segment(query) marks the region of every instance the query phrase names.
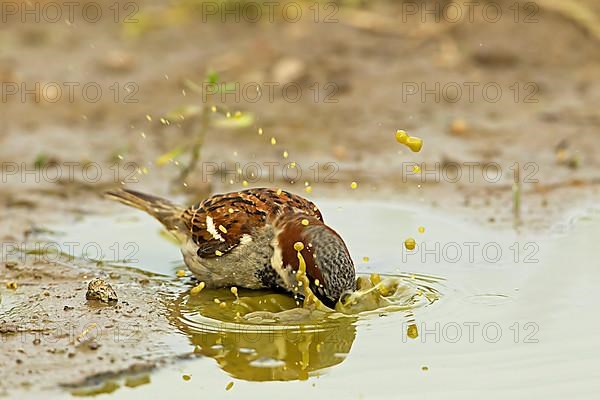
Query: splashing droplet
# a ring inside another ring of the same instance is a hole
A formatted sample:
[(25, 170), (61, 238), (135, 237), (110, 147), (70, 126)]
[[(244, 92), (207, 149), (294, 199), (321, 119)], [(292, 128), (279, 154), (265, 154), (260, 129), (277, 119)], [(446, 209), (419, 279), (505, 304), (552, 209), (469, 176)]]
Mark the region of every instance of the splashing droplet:
[(408, 326), (407, 331), (407, 336), (412, 339), (416, 339), (418, 336), (418, 329), (416, 325), (414, 324), (412, 324)]
[(398, 130), (395, 135), (397, 141), (411, 149), (414, 152), (418, 152), (421, 150), (423, 143), (422, 139), (416, 137), (412, 137), (407, 134), (404, 130)]
[(206, 285), (205, 282), (200, 282), (199, 284), (191, 289), (190, 292), (191, 295), (194, 296), (198, 294), (204, 289)]

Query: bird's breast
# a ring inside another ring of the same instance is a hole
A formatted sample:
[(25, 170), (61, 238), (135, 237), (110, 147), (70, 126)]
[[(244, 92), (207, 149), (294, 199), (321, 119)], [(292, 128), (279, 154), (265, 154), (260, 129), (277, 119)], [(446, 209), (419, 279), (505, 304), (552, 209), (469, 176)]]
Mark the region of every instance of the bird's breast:
[(231, 250), (220, 256), (207, 258), (199, 257), (198, 252), (199, 247), (193, 240), (189, 239), (185, 242), (181, 249), (185, 263), (195, 276), (209, 287), (213, 288), (235, 286), (253, 289), (269, 288), (271, 281), (271, 262), (273, 251), (271, 245), (273, 230), (271, 226), (266, 226), (246, 236)]

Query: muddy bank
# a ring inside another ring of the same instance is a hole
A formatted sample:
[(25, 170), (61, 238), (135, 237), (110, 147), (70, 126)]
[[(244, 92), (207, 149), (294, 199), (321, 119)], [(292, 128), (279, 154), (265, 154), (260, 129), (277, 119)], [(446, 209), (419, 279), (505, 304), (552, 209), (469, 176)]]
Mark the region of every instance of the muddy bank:
[[(55, 254), (24, 254), (0, 265), (2, 280), (0, 311), (0, 335), (3, 350), (0, 359), (3, 376), (0, 390), (4, 395), (17, 393), (25, 390), (54, 392), (61, 388), (71, 391), (101, 383), (114, 376), (146, 373), (174, 356), (172, 348), (164, 340), (174, 332), (166, 317), (165, 300), (182, 287), (171, 279), (162, 278), (133, 270), (99, 263), (94, 264)], [(107, 304), (94, 300), (86, 300), (87, 285), (94, 277), (101, 277), (112, 285), (118, 296), (118, 303)]]

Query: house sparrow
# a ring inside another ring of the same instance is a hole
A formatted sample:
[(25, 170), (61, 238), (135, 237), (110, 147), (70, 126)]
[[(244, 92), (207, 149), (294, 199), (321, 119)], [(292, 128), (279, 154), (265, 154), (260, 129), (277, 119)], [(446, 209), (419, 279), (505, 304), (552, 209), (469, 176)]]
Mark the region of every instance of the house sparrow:
[(107, 192), (107, 196), (127, 205), (143, 210), (156, 218), (171, 232), (181, 240), (184, 261), (197, 278), (212, 288), (235, 286), (253, 289), (283, 289), (297, 296), (302, 297), (296, 274), (299, 269), (298, 252), (293, 245), (300, 241), (304, 246), (300, 252), (306, 263), (306, 272), (312, 292), (326, 305), (333, 308), (342, 295), (355, 289), (355, 268), (345, 243), (337, 233), (325, 224), (318, 208), (309, 200), (285, 191), (262, 188), (256, 188), (232, 193), (215, 195), (188, 208), (181, 207), (165, 199), (131, 190), (120, 189)]

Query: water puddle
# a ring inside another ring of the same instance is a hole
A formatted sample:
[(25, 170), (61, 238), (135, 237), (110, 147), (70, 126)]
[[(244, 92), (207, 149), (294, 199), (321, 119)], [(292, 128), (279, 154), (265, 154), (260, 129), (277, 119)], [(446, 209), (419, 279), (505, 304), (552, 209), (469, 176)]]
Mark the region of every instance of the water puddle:
[[(233, 392), (247, 399), (280, 395), (284, 389), (288, 398), (303, 399), (318, 385), (318, 397), (382, 397), (400, 390), (406, 398), (421, 398), (423, 392), (456, 399), (493, 388), (499, 397), (513, 396), (529, 381), (528, 388), (540, 395), (567, 395), (575, 383), (586, 379), (586, 387), (600, 390), (600, 380), (595, 367), (600, 359), (600, 352), (590, 353), (600, 335), (600, 322), (592, 311), (600, 305), (596, 294), (600, 279), (600, 269), (593, 252), (600, 229), (598, 212), (576, 222), (568, 233), (535, 236), (472, 225), (463, 220), (431, 210), (373, 202), (347, 202), (317, 201), (324, 213), (325, 220), (345, 238), (365, 289), (359, 301), (329, 312), (298, 308), (293, 298), (283, 294), (258, 291), (220, 289), (189, 293), (197, 283), (188, 278), (177, 278), (175, 272), (183, 266), (177, 247), (162, 234), (159, 224), (143, 214), (128, 213), (126, 217), (111, 218), (95, 216), (70, 226), (58, 227), (54, 240), (96, 244), (96, 257), (104, 256), (123, 265), (171, 277), (184, 282), (178, 295), (164, 299), (174, 334), (185, 337), (187, 350), (200, 356), (192, 360), (178, 362), (154, 372), (144, 385), (134, 388), (125, 385), (108, 395), (112, 398), (145, 397), (167, 397), (175, 391), (186, 393), (211, 393), (211, 398), (225, 398)], [(120, 252), (131, 242), (138, 249), (126, 257)], [(413, 237), (416, 247), (408, 250), (405, 241)], [(576, 340), (570, 340), (577, 325)], [(541, 385), (551, 377), (552, 385)]]
[[(183, 294), (169, 305), (170, 318), (174, 325), (187, 335), (198, 353), (216, 360), (221, 368), (235, 378), (251, 381), (292, 380), (306, 380), (313, 373), (340, 364), (350, 351), (356, 337), (357, 324), (375, 314), (404, 311), (406, 315), (413, 315), (411, 311), (429, 305), (439, 299), (440, 293), (431, 284), (439, 279), (406, 275), (385, 277), (381, 281), (391, 292), (385, 296), (373, 293), (375, 286), (362, 292), (360, 299), (348, 299), (348, 305), (339, 304), (339, 311), (324, 311), (298, 307), (294, 299), (287, 295), (259, 291), (241, 290), (235, 296), (230, 290), (205, 290), (196, 295)], [(369, 280), (365, 275), (358, 280)]]

